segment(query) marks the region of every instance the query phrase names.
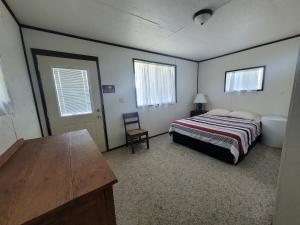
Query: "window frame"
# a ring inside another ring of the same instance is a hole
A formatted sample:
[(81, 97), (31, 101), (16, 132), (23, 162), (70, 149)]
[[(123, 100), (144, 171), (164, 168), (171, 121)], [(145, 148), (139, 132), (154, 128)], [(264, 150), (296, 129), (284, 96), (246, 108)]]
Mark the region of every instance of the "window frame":
[(135, 82), (136, 73), (135, 70), (135, 61), (138, 61), (148, 63), (161, 65), (166, 66), (171, 66), (175, 68), (175, 102), (173, 103), (168, 103), (165, 105), (173, 105), (177, 104), (177, 65), (175, 64), (165, 63), (154, 61), (141, 59), (137, 58), (133, 58), (132, 60), (133, 64), (133, 70), (134, 80), (135, 94), (135, 98), (136, 108), (150, 107), (154, 107), (158, 105), (156, 105), (138, 106), (137, 101), (137, 90)]
[[(266, 70), (266, 65), (261, 65), (263, 66), (257, 66), (244, 68), (232, 70), (226, 71), (225, 70), (224, 87), (224, 93), (230, 94), (231, 93), (237, 93), (237, 92), (241, 93), (245, 92), (249, 92), (264, 91), (265, 78)], [(226, 82), (227, 74), (231, 72), (243, 71), (247, 70), (256, 69), (260, 69), (258, 68), (263, 68), (263, 72), (262, 85), (261, 89), (253, 90), (249, 90), (251, 91), (247, 90), (238, 91), (228, 92), (226, 90)]]

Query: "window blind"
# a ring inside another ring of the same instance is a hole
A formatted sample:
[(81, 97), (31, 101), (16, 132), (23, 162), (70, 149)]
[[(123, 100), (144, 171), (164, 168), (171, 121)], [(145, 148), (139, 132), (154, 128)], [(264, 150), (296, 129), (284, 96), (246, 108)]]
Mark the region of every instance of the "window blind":
[(54, 78), (57, 97), (61, 117), (79, 115), (92, 113), (91, 101), (87, 70), (70, 69), (60, 68), (53, 68), (53, 76)]
[(135, 77), (135, 81), (137, 104), (138, 107), (144, 106), (155, 105), (172, 104), (176, 103), (176, 81), (175, 66), (163, 64), (148, 62), (146, 61), (134, 60)]

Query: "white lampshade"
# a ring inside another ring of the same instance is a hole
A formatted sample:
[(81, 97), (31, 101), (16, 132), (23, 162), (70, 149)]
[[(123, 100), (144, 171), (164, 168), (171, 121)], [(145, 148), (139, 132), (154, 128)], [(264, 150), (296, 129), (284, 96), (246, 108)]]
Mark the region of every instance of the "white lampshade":
[(200, 93), (198, 94), (197, 94), (195, 98), (193, 103), (207, 103), (207, 100), (204, 94)]

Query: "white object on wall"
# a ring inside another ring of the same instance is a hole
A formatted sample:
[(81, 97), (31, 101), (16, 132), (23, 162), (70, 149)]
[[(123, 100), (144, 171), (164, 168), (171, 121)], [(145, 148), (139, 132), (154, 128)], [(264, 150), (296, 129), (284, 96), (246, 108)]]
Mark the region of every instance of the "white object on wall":
[(287, 122), (287, 118), (286, 117), (274, 116), (263, 116), (261, 122), (262, 120), (262, 143), (268, 146), (279, 148), (282, 148), (285, 135)]

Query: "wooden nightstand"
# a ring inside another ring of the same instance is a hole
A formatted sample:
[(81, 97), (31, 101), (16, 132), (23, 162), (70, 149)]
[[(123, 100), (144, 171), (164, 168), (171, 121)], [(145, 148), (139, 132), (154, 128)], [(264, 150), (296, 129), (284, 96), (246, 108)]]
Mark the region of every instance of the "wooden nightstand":
[(191, 117), (203, 114), (208, 112), (209, 111), (203, 110), (198, 111), (200, 110), (192, 110), (190, 114), (191, 114)]

